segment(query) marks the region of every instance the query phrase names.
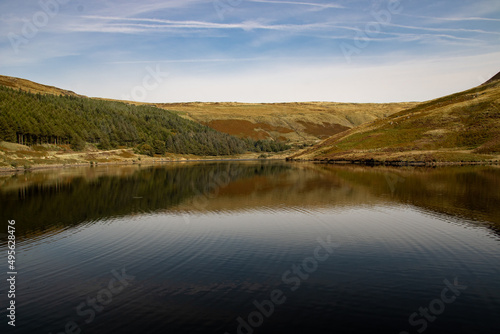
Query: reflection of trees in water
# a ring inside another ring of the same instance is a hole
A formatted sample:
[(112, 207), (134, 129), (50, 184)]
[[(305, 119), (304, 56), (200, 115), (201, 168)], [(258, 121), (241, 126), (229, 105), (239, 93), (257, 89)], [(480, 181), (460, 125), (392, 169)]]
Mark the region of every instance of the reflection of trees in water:
[(290, 169), (289, 165), (262, 162), (252, 164), (230, 163), (216, 163), (193, 165), (179, 165), (174, 167), (158, 168), (153, 167), (141, 169), (127, 175), (103, 175), (90, 179), (80, 176), (46, 184), (32, 184), (0, 192), (0, 201), (2, 205), (1, 220), (16, 219), (17, 236), (37, 231), (43, 231), (51, 228), (76, 225), (82, 222), (133, 214), (166, 210), (188, 199), (201, 194), (213, 194), (216, 188), (239, 179), (265, 175), (277, 175)]

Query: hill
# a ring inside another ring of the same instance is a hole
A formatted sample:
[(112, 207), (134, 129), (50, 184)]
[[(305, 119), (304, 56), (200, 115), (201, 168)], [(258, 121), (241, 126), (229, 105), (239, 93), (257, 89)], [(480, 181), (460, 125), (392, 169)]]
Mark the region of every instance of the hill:
[(74, 96), (85, 97), (75, 93), (75, 92), (37, 83), (24, 79), (7, 76), (0, 75), (0, 86), (9, 87), (15, 89), (20, 89), (27, 92), (35, 93), (57, 95)]
[(34, 94), (0, 85), (0, 141), (32, 146), (45, 144), (70, 145), (77, 152), (89, 145), (106, 150), (119, 147), (134, 148), (141, 153), (151, 155), (168, 152), (182, 154), (209, 155), (213, 156), (239, 154), (247, 151), (262, 152), (274, 152), (286, 149), (286, 145), (270, 141), (243, 140), (214, 130), (208, 127), (180, 117), (174, 113), (150, 106), (137, 106), (120, 102), (107, 101), (71, 95)]
[(176, 111), (182, 116), (223, 132), (236, 136), (256, 139), (271, 139), (296, 143), (316, 143), (320, 140), (368, 122), (383, 118), (405, 109), (418, 105), (418, 103), (400, 103), (370, 104), (319, 102), (308, 102), (306, 103), (182, 103), (157, 104), (158, 107)]
[(486, 83), (476, 88), (423, 103), (411, 108), (333, 136), (313, 147), (292, 156), (291, 159), (320, 160), (371, 160), (386, 161), (391, 160), (414, 161), (481, 161), (494, 159), (498, 160), (500, 152), (500, 81), (495, 79), (498, 75)]
[[(162, 103), (158, 104), (98, 98), (91, 98), (98, 101), (121, 102), (136, 105), (143, 105), (155, 107), (174, 112), (184, 118), (207, 126), (220, 132), (241, 138), (250, 138), (256, 140), (271, 140), (299, 144), (313, 144), (330, 136), (374, 120), (386, 117), (392, 114), (419, 105), (415, 102), (403, 103), (387, 103), (383, 104), (367, 103), (362, 104), (350, 103), (317, 102), (299, 103)], [(86, 97), (70, 91), (50, 86), (39, 84), (28, 80), (0, 75), (0, 85), (33, 93), (70, 96)]]
[(498, 73), (486, 82), (484, 83), (486, 84), (499, 80), (500, 80), (500, 72)]

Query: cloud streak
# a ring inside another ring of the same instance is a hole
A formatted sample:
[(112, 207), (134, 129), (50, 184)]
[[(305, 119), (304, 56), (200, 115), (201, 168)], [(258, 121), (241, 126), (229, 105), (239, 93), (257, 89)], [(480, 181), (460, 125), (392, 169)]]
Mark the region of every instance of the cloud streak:
[[(144, 32), (148, 29), (156, 30), (157, 29), (204, 29), (243, 30), (247, 31), (252, 30), (272, 30), (292, 32), (292, 31), (317, 30), (330, 29), (336, 27), (327, 22), (304, 24), (267, 24), (256, 21), (248, 21), (237, 23), (225, 23), (194, 21), (190, 20), (184, 21), (144, 18), (130, 18), (106, 16), (83, 16), (83, 18), (91, 20), (101, 21), (101, 23), (96, 25), (76, 24), (67, 26), (67, 30), (75, 31), (104, 32)], [(111, 24), (110, 21), (122, 22), (118, 24)], [(162, 23), (160, 24), (145, 24), (148, 23)], [(142, 23), (134, 23), (136, 22), (144, 22)]]
[(301, 6), (306, 6), (317, 7), (326, 9), (331, 8), (341, 9), (346, 7), (343, 6), (338, 4), (333, 4), (313, 3), (303, 2), (283, 1), (261, 0), (247, 0), (247, 1), (256, 3), (275, 4)]
[(430, 19), (438, 21), (451, 21), (455, 22), (472, 21), (485, 21), (500, 22), (500, 19), (491, 18), (477, 17), (437, 17), (418, 15), (413, 15), (401, 13), (400, 15), (408, 17)]
[(389, 23), (387, 25), (406, 29), (419, 30), (425, 31), (444, 32), (466, 33), (476, 33), (483, 34), (500, 35), (500, 32), (494, 31), (487, 31), (479, 29), (475, 29), (455, 28), (434, 28), (426, 27), (412, 26)]

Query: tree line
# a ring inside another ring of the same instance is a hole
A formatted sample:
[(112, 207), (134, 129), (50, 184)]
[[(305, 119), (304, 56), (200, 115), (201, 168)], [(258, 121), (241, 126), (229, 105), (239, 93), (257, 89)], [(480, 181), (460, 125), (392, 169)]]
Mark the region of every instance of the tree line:
[(183, 154), (209, 155), (213, 156), (239, 154), (249, 151), (258, 152), (276, 152), (285, 150), (290, 147), (284, 143), (268, 140), (242, 139), (220, 132), (198, 123), (182, 118), (173, 112), (150, 106), (138, 106), (116, 101), (109, 101), (80, 97), (37, 94), (0, 86), (0, 140), (27, 145), (54, 144), (70, 144), (74, 150), (82, 150), (88, 142), (102, 149), (110, 149), (124, 146), (137, 148), (141, 153), (152, 155), (168, 152)]

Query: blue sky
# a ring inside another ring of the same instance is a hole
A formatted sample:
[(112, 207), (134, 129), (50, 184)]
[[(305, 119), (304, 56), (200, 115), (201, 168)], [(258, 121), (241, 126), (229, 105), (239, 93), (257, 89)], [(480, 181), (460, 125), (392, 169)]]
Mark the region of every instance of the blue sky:
[(165, 1), (55, 0), (28, 1), (18, 0), (0, 0), (0, 74), (20, 77), (72, 90), (83, 95), (155, 102), (222, 101), (257, 102), (322, 101), (349, 102), (379, 102), (422, 101), (476, 86), (500, 71), (500, 0), (373, 0), (302, 1), (260, 0), (169, 0)]

